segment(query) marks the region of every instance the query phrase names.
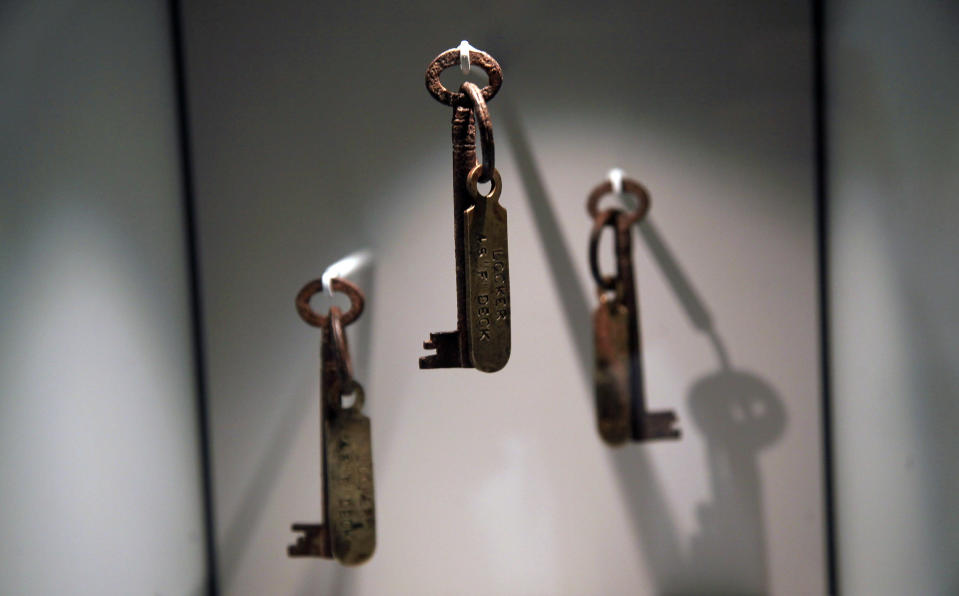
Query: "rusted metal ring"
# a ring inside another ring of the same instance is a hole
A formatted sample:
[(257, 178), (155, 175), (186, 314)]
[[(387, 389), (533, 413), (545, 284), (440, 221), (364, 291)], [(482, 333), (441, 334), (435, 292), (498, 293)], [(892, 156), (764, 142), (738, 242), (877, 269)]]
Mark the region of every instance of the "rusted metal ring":
[(343, 314), (336, 305), (330, 307), (329, 315), (329, 321), (331, 332), (331, 347), (334, 360), (338, 370), (337, 371), (345, 386), (349, 386), (353, 381), (353, 369), (347, 341), (342, 321)]
[(495, 168), (495, 149), (492, 125), (487, 104), (478, 86), (468, 81), (462, 84), (460, 89), (468, 98), (480, 141), (482, 152), (482, 167), (479, 182), (489, 182), (491, 175)]
[[(457, 47), (443, 52), (432, 61), (427, 68), (425, 80), (428, 91), (436, 99), (442, 103), (451, 106), (467, 106), (465, 93), (455, 93), (448, 90), (440, 81), (440, 73), (447, 68), (459, 65), (460, 57), (460, 51)], [(470, 64), (479, 65), (488, 75), (488, 85), (481, 90), (484, 100), (489, 101), (496, 94), (502, 83), (502, 70), (499, 64), (487, 53), (477, 50), (469, 50)]]
[(599, 288), (612, 291), (616, 290), (616, 286), (619, 279), (618, 275), (603, 275), (600, 269), (598, 255), (598, 247), (603, 228), (610, 227), (615, 231), (620, 223), (620, 218), (627, 216), (625, 212), (619, 209), (609, 208), (596, 215), (589, 239), (589, 261), (591, 273)]
[[(295, 300), (297, 310), (301, 318), (307, 323), (313, 326), (322, 328), (328, 324), (328, 316), (319, 315), (311, 308), (309, 301), (314, 295), (323, 291), (323, 283), (321, 279), (316, 279), (307, 283), (298, 293)], [(329, 281), (333, 291), (344, 293), (350, 298), (351, 304), (350, 309), (339, 319), (343, 327), (350, 324), (360, 316), (364, 307), (364, 297), (360, 289), (352, 283), (344, 279), (334, 278)]]
[[(631, 225), (642, 219), (646, 214), (650, 208), (651, 200), (647, 189), (640, 183), (632, 179), (624, 178), (622, 182), (624, 192), (637, 196), (638, 202), (636, 209), (631, 212), (623, 212), (628, 219), (623, 222), (626, 225)], [(589, 215), (595, 219), (598, 217), (598, 204), (601, 198), (613, 192), (612, 184), (608, 179), (593, 189), (587, 199), (587, 211)]]
[(501, 192), (501, 178), (499, 172), (494, 169), (492, 171), (490, 191), (485, 195), (480, 194), (477, 186), (483, 169), (483, 164), (477, 164), (472, 168), (467, 177), (467, 188), (474, 200), (482, 196), (484, 198), (491, 201), (495, 201), (499, 199)]

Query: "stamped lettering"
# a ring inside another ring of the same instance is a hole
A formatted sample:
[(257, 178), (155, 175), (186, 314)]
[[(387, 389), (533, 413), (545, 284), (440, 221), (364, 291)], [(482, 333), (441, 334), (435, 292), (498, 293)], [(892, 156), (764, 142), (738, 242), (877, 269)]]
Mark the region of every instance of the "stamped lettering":
[(501, 369), (508, 360), (510, 352), (510, 319), (508, 255), (506, 225), (506, 211), (495, 201), (481, 198), (464, 213), (466, 233), (465, 240), (469, 348), (473, 366), (482, 371), (491, 372)]
[(373, 500), (372, 459), (369, 419), (361, 413), (350, 410), (343, 410), (334, 417), (325, 420), (327, 458), (326, 481), (329, 495), (328, 512), (331, 523), (331, 540), (334, 557), (346, 564), (357, 564), (371, 557), (375, 544), (375, 524)]

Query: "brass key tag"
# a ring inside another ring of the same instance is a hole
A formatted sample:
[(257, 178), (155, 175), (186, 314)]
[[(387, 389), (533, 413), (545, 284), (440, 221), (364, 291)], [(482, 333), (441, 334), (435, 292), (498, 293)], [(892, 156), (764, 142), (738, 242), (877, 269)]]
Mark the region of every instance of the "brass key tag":
[(364, 394), (361, 386), (354, 382), (355, 401), (351, 407), (343, 407), (341, 403), (329, 408), (324, 424), (324, 435), (325, 483), (327, 494), (326, 519), (333, 557), (345, 565), (361, 564), (371, 557), (375, 548), (375, 522), (370, 421), (361, 411), (364, 400)]
[(631, 438), (632, 430), (631, 414), (630, 369), (631, 362), (629, 334), (630, 318), (628, 310), (624, 305), (601, 296), (601, 303), (594, 314), (595, 354), (595, 393), (598, 429), (601, 436), (607, 443), (615, 445), (623, 443)]
[(477, 192), (477, 181), (483, 166), (478, 164), (469, 174), (467, 184), (475, 204), (464, 211), (465, 226), (466, 286), (468, 313), (468, 331), (470, 356), (474, 367), (485, 372), (493, 372), (502, 369), (509, 359), (511, 347), (509, 271), (507, 236), (507, 212), (498, 202), (501, 185), (499, 171), (493, 170), (490, 193), (484, 196)]

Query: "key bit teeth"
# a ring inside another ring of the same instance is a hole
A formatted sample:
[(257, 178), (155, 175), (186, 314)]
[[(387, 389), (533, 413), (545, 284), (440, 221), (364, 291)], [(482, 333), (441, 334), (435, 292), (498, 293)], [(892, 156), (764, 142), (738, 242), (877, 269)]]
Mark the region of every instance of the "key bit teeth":
[(329, 533), (328, 529), (325, 524), (306, 524), (300, 523), (292, 525), (292, 531), (302, 533), (302, 535), (297, 537), (296, 543), (288, 546), (288, 556), (293, 557), (311, 557), (332, 558)]
[(424, 349), (437, 351), (436, 353), (420, 357), (418, 366), (422, 369), (464, 367), (463, 359), (460, 349), (460, 331), (455, 331), (448, 332), (430, 333), (430, 339), (423, 342)]
[(638, 440), (673, 439), (679, 439), (681, 435), (680, 431), (676, 426), (678, 422), (675, 412), (671, 411), (661, 411), (657, 412), (649, 412), (643, 418), (642, 436)]

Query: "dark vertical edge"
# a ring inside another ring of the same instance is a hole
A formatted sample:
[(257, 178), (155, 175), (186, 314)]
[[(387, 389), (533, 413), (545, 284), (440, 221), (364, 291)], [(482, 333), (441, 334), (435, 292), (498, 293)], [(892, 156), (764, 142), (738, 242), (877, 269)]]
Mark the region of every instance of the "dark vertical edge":
[(828, 176), (828, 120), (826, 90), (827, 81), (826, 62), (826, 45), (825, 0), (812, 0), (813, 47), (814, 138), (815, 184), (817, 220), (817, 242), (819, 287), (821, 394), (824, 485), (825, 537), (828, 594), (838, 595), (838, 555), (837, 550), (833, 442), (831, 358), (830, 341), (829, 259)]
[(196, 211), (187, 91), (186, 64), (182, 23), (182, 8), (179, 0), (169, 0), (169, 17), (174, 65), (174, 78), (182, 191), (189, 272), (191, 313), (191, 332), (193, 344), (195, 389), (196, 393), (203, 488), (203, 499), (206, 567), (205, 592), (208, 596), (218, 596), (219, 590), (215, 546), (215, 533), (208, 401), (200, 267), (198, 231)]

